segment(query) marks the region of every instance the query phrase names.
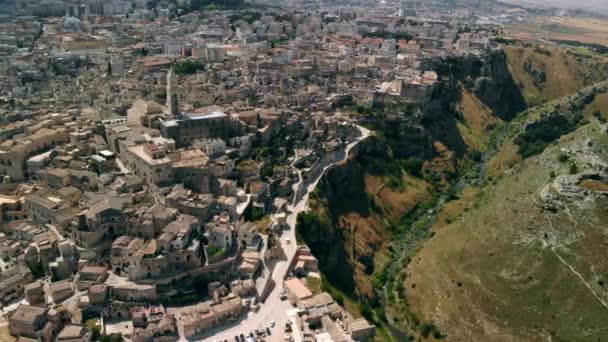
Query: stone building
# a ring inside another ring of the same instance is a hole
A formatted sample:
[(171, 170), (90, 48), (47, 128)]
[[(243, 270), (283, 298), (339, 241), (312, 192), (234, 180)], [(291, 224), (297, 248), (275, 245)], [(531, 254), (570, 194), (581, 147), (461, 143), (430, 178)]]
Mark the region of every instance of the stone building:
[(235, 320), (246, 311), (241, 299), (233, 294), (231, 294), (226, 297), (221, 298), (217, 298), (212, 301), (201, 303), (192, 308), (188, 311), (184, 310), (182, 313), (182, 319), (184, 334), (187, 338), (200, 334), (212, 328), (231, 320)]
[(51, 337), (53, 332), (53, 327), (50, 323), (47, 314), (48, 310), (47, 308), (24, 305), (19, 305), (13, 314), (9, 317), (9, 328), (11, 335), (19, 337), (32, 338), (30, 339), (38, 340), (51, 341)]

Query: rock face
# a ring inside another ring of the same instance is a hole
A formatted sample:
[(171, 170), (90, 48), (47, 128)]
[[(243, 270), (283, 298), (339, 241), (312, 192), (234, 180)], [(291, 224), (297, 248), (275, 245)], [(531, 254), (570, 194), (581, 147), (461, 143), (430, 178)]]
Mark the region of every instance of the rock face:
[[(604, 141), (598, 150), (607, 151), (605, 139), (562, 148), (562, 152), (576, 157), (580, 172), (572, 176), (567, 164), (560, 163), (556, 153), (543, 152), (565, 133), (580, 129), (580, 115), (598, 91), (607, 92), (597, 85), (588, 92), (584, 91), (562, 103), (551, 102), (528, 111), (529, 119), (518, 132), (532, 138), (529, 142), (538, 143), (537, 135), (546, 139), (534, 157), (512, 167), (500, 181), (453, 204), (446, 214), (463, 218), (446, 224), (449, 229), (437, 231), (433, 238), (424, 242), (401, 278), (405, 296), (410, 306), (399, 320), (408, 322), (407, 330), (416, 322), (434, 322), (454, 340), (538, 340), (538, 336), (547, 338), (555, 328), (567, 337), (580, 336), (573, 317), (584, 317), (587, 327), (595, 327), (605, 316), (605, 308), (596, 297), (606, 300), (604, 259), (597, 261), (595, 251), (605, 252), (606, 202), (608, 187), (604, 154), (591, 153), (592, 147)], [(438, 72), (440, 80), (424, 103), (409, 103), (394, 97), (379, 95), (375, 98), (372, 115), (363, 117), (361, 121), (375, 130), (380, 138), (371, 137), (345, 162), (328, 171), (311, 198), (311, 211), (298, 220), (298, 234), (319, 260), (320, 269), (331, 283), (346, 293), (372, 304), (382, 302), (388, 307), (392, 303), (380, 300), (377, 289), (388, 283), (382, 280), (384, 265), (398, 254), (390, 251), (389, 242), (408, 243), (395, 227), (417, 214), (428, 199), (433, 178), (418, 179), (419, 193), (413, 194), (414, 184), (387, 190), (396, 179), (393, 166), (410, 158), (424, 161), (426, 176), (431, 175), (432, 165), (440, 165), (439, 173), (452, 164), (455, 175), (462, 160), (471, 156), (474, 138), (489, 139), (485, 124), (511, 120), (528, 106), (519, 87), (522, 76), (534, 75), (534, 80), (524, 83), (529, 90), (533, 81), (548, 88), (555, 74), (547, 64), (546, 75), (530, 67), (523, 73), (525, 59), (510, 58), (500, 50), (482, 58), (472, 56), (434, 61), (428, 67)], [(543, 323), (547, 330), (540, 334), (535, 324), (545, 318), (547, 292), (553, 297), (553, 303), (568, 303), (570, 315), (561, 315), (564, 305), (551, 305), (553, 321)], [(486, 201), (481, 209), (474, 207), (475, 195)], [(576, 287), (577, 297), (564, 290), (561, 284)], [(517, 81), (509, 73), (513, 63), (518, 63)], [(522, 145), (521, 141), (506, 146), (506, 154)], [(568, 265), (580, 272), (589, 287), (585, 286)], [(593, 312), (573, 303), (581, 299)], [(554, 117), (565, 118), (569, 125), (560, 125)], [(552, 171), (562, 169), (546, 186)], [(504, 333), (508, 338), (496, 338), (496, 332)], [(605, 338), (605, 330), (594, 334)], [(530, 116), (540, 110), (544, 115)], [(567, 127), (551, 135), (560, 126)], [(435, 185), (436, 194), (443, 189)], [(593, 165), (593, 171), (582, 172)], [(601, 218), (601, 225), (597, 225), (596, 218)]]
[(457, 58), (451, 58), (440, 62), (435, 66), (439, 75), (444, 78), (449, 78), (454, 82), (463, 84), (466, 88), (471, 89), (474, 94), (500, 118), (504, 120), (510, 120), (518, 113), (526, 109), (527, 105), (521, 91), (514, 80), (509, 70), (506, 54), (501, 50), (497, 50), (484, 57), (468, 56)]
[[(398, 190), (377, 198), (379, 192), (387, 191), (386, 179), (394, 177), (388, 169), (374, 175), (380, 185), (376, 194), (370, 190), (370, 163), (390, 164), (394, 160), (418, 159), (422, 161), (443, 160), (447, 154), (453, 156), (455, 162), (465, 156), (469, 147), (463, 138), (458, 127), (462, 114), (457, 107), (462, 97), (463, 86), (502, 119), (509, 119), (526, 106), (524, 101), (508, 71), (505, 54), (498, 51), (483, 59), (471, 56), (435, 61), (428, 66), (438, 71), (440, 80), (424, 103), (412, 103), (397, 97), (378, 94), (373, 103), (374, 114), (363, 118), (362, 122), (381, 134), (382, 138), (370, 138), (360, 144), (357, 152), (352, 154), (349, 160), (329, 170), (319, 184), (317, 192), (311, 198), (311, 211), (298, 217), (298, 234), (307, 243), (318, 260), (321, 270), (331, 283), (347, 293), (374, 302), (378, 299), (373, 283), (372, 275), (378, 266), (377, 260), (389, 254), (388, 245), (391, 239), (390, 222), (397, 222), (416, 206), (423, 191), (408, 193)], [(449, 172), (454, 172), (455, 166), (451, 167)]]
[[(347, 293), (356, 294), (358, 288), (355, 273), (356, 262), (361, 261), (369, 267), (369, 260), (373, 260), (373, 253), (380, 247), (369, 245), (369, 251), (361, 253), (354, 252), (350, 234), (353, 227), (341, 216), (355, 213), (363, 218), (368, 218), (371, 213), (365, 182), (366, 172), (363, 161), (366, 157), (383, 158), (390, 158), (390, 149), (379, 139), (371, 137), (361, 142), (358, 149), (352, 153), (348, 161), (329, 169), (318, 185), (316, 193), (311, 198), (311, 212), (298, 216), (298, 233), (318, 259), (321, 270), (332, 283)], [(375, 294), (367, 292), (366, 296), (373, 298)], [(358, 259), (353, 261), (353, 256)]]
[(374, 98), (374, 109), (384, 114), (365, 118), (370, 124), (383, 133), (396, 158), (418, 158), (424, 160), (435, 159), (439, 155), (434, 146), (437, 141), (454, 153), (456, 157), (462, 158), (469, 149), (458, 128), (458, 122), (463, 120), (462, 114), (457, 108), (462, 99), (464, 91), (474, 96), (491, 111), (492, 115), (502, 120), (509, 121), (528, 106), (509, 70), (506, 53), (500, 51), (496, 51), (484, 57), (470, 56), (443, 59), (428, 62), (427, 68), (436, 70), (440, 79), (427, 99), (421, 103), (411, 103), (403, 99), (379, 94)]
[(532, 77), (532, 81), (534, 85), (538, 88), (543, 87), (546, 81), (546, 73), (544, 69), (544, 66), (541, 67), (533, 65), (530, 61), (526, 61), (524, 64), (524, 70)]

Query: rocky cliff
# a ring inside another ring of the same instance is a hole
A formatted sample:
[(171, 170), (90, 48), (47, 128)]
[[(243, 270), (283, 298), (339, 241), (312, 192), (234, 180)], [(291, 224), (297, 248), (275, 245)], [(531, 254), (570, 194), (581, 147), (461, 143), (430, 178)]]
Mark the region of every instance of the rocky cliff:
[[(391, 159), (390, 150), (381, 138), (371, 137), (359, 143), (359, 148), (353, 152), (348, 160), (328, 170), (309, 200), (312, 211), (299, 215), (297, 228), (299, 236), (311, 249), (313, 253), (319, 260), (321, 270), (329, 280), (333, 284), (349, 295), (356, 296), (361, 294), (372, 301), (376, 296), (368, 284), (357, 284), (366, 282), (360, 271), (370, 276), (374, 269), (374, 254), (380, 250), (385, 236), (380, 221), (369, 225), (356, 225), (362, 221), (375, 221), (367, 192), (365, 159), (370, 158)], [(356, 245), (352, 234), (367, 235), (366, 243)], [(362, 294), (360, 288), (365, 288)], [(373, 229), (365, 231), (368, 227)]]
[(394, 97), (378, 95), (374, 101), (373, 114), (362, 118), (362, 122), (375, 130), (377, 135), (362, 142), (349, 160), (329, 170), (311, 197), (311, 211), (298, 217), (298, 234), (319, 260), (321, 269), (329, 281), (347, 294), (375, 303), (378, 299), (378, 283), (375, 278), (391, 255), (389, 245), (395, 229), (410, 212), (432, 197), (447, 181), (439, 182), (447, 175), (454, 176), (471, 147), (461, 128), (473, 125), (470, 121), (478, 117), (477, 108), (460, 105), (466, 97), (486, 107), (488, 116), (495, 116), (495, 110), (504, 118), (510, 118), (526, 104), (509, 76), (504, 53), (497, 52), (484, 59), (473, 57), (435, 61), (433, 66), (440, 76), (440, 81), (424, 103), (413, 104)]
[[(361, 143), (360, 148), (350, 159), (328, 171), (311, 198), (311, 210), (298, 218), (298, 234), (318, 258), (321, 270), (331, 284), (362, 303), (379, 304), (372, 318), (379, 324), (385, 324), (384, 308), (393, 307), (388, 317), (398, 329), (408, 331), (433, 327), (431, 310), (420, 316), (409, 308), (403, 280), (407, 275), (398, 268), (397, 277), (391, 277), (388, 266), (400, 265), (414, 257), (413, 253), (431, 236), (428, 228), (436, 210), (441, 210), (438, 216), (442, 226), (449, 226), (459, 212), (471, 210), (480, 189), (467, 187), (464, 192), (456, 194), (463, 179), (480, 171), (471, 165), (483, 162), (480, 153), (489, 149), (495, 127), (508, 130), (514, 118), (531, 104), (546, 103), (554, 94), (561, 94), (570, 88), (564, 80), (559, 80), (564, 86), (558, 91), (548, 84), (557, 77), (551, 67), (540, 67), (538, 59), (548, 53), (530, 48), (511, 48), (504, 51), (496, 51), (482, 58), (471, 56), (434, 61), (428, 65), (438, 72), (439, 82), (425, 102), (414, 104), (384, 95), (377, 96), (371, 109), (359, 112), (361, 122), (375, 131), (376, 135)], [(499, 150), (489, 162), (512, 167), (519, 159), (502, 157), (519, 154), (517, 146), (513, 144)], [(596, 59), (583, 60), (578, 64), (565, 51), (551, 50), (551, 55), (569, 65), (569, 70), (587, 70), (585, 64)], [(414, 303), (419, 309), (424, 301), (419, 295)], [(596, 78), (589, 76), (587, 81), (576, 81), (584, 86)], [(413, 282), (407, 282), (409, 289), (417, 285)], [(458, 287), (455, 274), (451, 283)], [(443, 208), (436, 203), (450, 202)], [(465, 232), (461, 242), (468, 239)]]

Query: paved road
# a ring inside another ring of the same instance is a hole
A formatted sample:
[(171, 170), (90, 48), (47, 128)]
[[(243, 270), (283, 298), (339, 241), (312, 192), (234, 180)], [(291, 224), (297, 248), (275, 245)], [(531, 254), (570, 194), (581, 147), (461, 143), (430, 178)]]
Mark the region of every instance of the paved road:
[[(362, 135), (346, 146), (343, 160), (327, 165), (314, 181), (307, 186), (305, 190), (305, 194), (297, 204), (288, 206), (290, 213), (287, 217), (288, 230), (285, 230), (281, 239), (281, 244), (287, 258), (283, 260), (278, 261), (273, 269), (272, 278), (275, 282), (275, 286), (258, 312), (251, 312), (245, 317), (231, 326), (222, 326), (215, 329), (200, 339), (206, 341), (234, 341), (234, 336), (241, 334), (247, 335), (248, 333), (261, 328), (266, 328), (273, 319), (277, 324), (272, 330), (272, 335), (265, 339), (270, 342), (277, 341), (283, 341), (284, 334), (282, 329), (287, 319), (287, 311), (293, 308), (287, 300), (282, 301), (280, 298), (280, 291), (282, 287), (282, 282), (287, 273), (289, 265), (293, 259), (297, 248), (295, 227), (298, 214), (304, 211), (308, 208), (308, 199), (309, 195), (315, 188), (327, 170), (339, 162), (348, 159), (350, 152), (354, 146), (369, 136), (371, 132), (367, 129), (361, 126), (357, 126)], [(294, 185), (294, 188), (299, 187), (303, 180), (300, 176), (300, 181)], [(286, 237), (289, 237), (291, 243), (286, 244)], [(179, 313), (175, 315), (179, 323)]]

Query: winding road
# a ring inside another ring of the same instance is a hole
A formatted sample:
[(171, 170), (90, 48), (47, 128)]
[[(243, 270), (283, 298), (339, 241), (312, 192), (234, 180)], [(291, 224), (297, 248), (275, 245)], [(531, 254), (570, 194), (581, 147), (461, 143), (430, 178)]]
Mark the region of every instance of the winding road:
[[(305, 193), (298, 202), (288, 206), (289, 214), (286, 221), (288, 226), (280, 240), (287, 259), (277, 261), (272, 273), (272, 279), (275, 285), (265, 301), (261, 306), (258, 312), (251, 312), (245, 317), (230, 326), (221, 326), (207, 333), (201, 341), (234, 341), (234, 336), (241, 334), (246, 335), (254, 330), (267, 327), (271, 321), (275, 321), (276, 325), (272, 330), (272, 335), (265, 339), (270, 342), (283, 340), (282, 328), (287, 320), (287, 311), (293, 309), (289, 301), (279, 299), (283, 280), (286, 276), (297, 249), (296, 236), (296, 223), (298, 214), (308, 209), (308, 202), (309, 194), (313, 191), (328, 169), (348, 159), (353, 148), (359, 143), (370, 136), (371, 131), (361, 126), (356, 125), (360, 132), (360, 136), (346, 146), (343, 157), (326, 165), (316, 178), (304, 188)], [(301, 175), (299, 182), (294, 185), (293, 189), (298, 189), (304, 181)], [(292, 243), (286, 243), (287, 236)], [(294, 201), (298, 200), (294, 195)], [(181, 342), (186, 340), (182, 337)]]

